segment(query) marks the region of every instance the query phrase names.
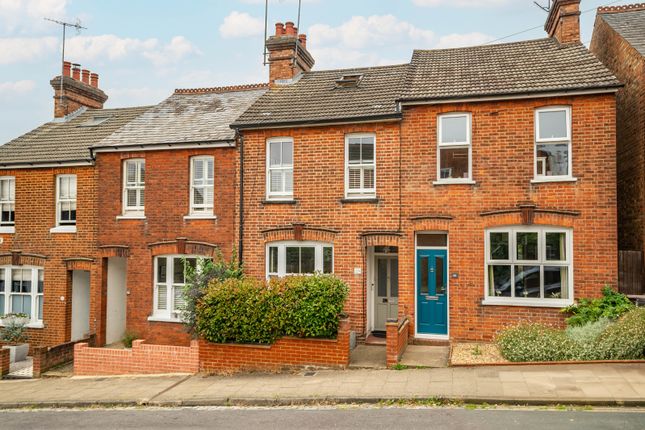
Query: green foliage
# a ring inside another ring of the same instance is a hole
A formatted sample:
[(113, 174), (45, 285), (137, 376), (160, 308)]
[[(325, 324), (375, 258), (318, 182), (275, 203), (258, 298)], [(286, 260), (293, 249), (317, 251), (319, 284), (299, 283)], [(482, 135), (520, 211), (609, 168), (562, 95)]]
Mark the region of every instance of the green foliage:
[(127, 330), (129, 331), (126, 331), (122, 339), (123, 345), (127, 348), (132, 348), (132, 345), (133, 341), (138, 339), (139, 337), (137, 333)]
[(589, 322), (583, 325), (568, 326), (565, 331), (568, 337), (579, 344), (586, 344), (594, 342), (607, 328), (612, 322), (609, 318), (602, 317), (598, 320)]
[(182, 319), (189, 331), (194, 334), (196, 330), (196, 324), (197, 306), (203, 297), (209, 285), (213, 281), (223, 281), (227, 279), (241, 279), (243, 276), (243, 269), (237, 259), (235, 251), (230, 261), (226, 261), (219, 252), (214, 260), (205, 259), (199, 260), (195, 269), (187, 264), (186, 275), (186, 282), (183, 292), (184, 303), (180, 310)]
[(20, 313), (16, 313), (12, 314), (3, 315), (2, 319), (4, 327), (0, 331), (0, 341), (13, 345), (15, 345), (27, 342), (28, 338), (26, 331), (26, 325), (28, 322), (28, 315)]
[(596, 341), (593, 349), (596, 353), (595, 359), (613, 360), (630, 359), (640, 359), (645, 358), (645, 308), (636, 308), (631, 311), (626, 313), (616, 322), (608, 327)]
[(289, 336), (331, 338), (337, 334), (338, 318), (348, 294), (347, 285), (333, 276), (316, 274), (312, 276), (304, 276), (276, 279), (266, 282), (248, 278), (231, 278), (223, 280), (213, 280), (196, 307), (196, 332), (209, 341), (219, 343), (272, 343), (281, 336)]
[(514, 362), (539, 361), (561, 361), (574, 359), (575, 355), (576, 343), (567, 336), (564, 331), (543, 325), (539, 324), (522, 324), (504, 330), (498, 335), (496, 339), (502, 354), (507, 360)]
[(573, 315), (565, 320), (569, 326), (582, 326), (589, 322), (595, 322), (602, 318), (607, 318), (613, 321), (626, 312), (634, 308), (633, 303), (624, 295), (615, 291), (606, 285), (602, 290), (603, 297), (594, 299), (582, 298), (578, 303), (563, 309), (563, 312)]

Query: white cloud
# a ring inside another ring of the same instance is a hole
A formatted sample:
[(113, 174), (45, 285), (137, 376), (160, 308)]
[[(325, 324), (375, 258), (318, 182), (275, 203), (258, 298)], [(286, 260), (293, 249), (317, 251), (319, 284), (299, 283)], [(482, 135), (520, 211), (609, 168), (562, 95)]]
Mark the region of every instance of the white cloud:
[(0, 38), (0, 64), (10, 64), (31, 61), (40, 58), (53, 52), (57, 52), (59, 45), (57, 38), (53, 37), (42, 37), (40, 38)]
[(31, 80), (22, 80), (18, 81), (0, 82), (0, 95), (20, 94), (30, 92), (35, 88), (35, 82)]
[(130, 38), (124, 38), (111, 34), (95, 36), (79, 36), (68, 39), (66, 56), (74, 61), (82, 62), (100, 59), (119, 60), (132, 55), (140, 55), (156, 65), (162, 65), (176, 62), (189, 55), (201, 53), (189, 40), (182, 36), (175, 36), (168, 44), (162, 45), (157, 38), (144, 39)]
[(414, 5), (424, 7), (433, 7), (446, 6), (463, 7), (461, 8), (470, 7), (468, 8), (477, 7), (493, 7), (505, 5), (510, 3), (510, 0), (412, 0)]
[(57, 19), (65, 17), (66, 8), (69, 2), (68, 0), (0, 0), (0, 21), (3, 25), (2, 29), (6, 34), (10, 34), (20, 29), (33, 34), (34, 30), (41, 30), (54, 25), (43, 20), (45, 17)]
[(451, 48), (473, 46), (480, 45), (491, 41), (495, 38), (484, 33), (474, 32), (473, 33), (457, 34), (457, 33), (441, 36), (438, 41), (435, 47), (440, 49), (445, 48)]
[(264, 29), (264, 25), (263, 21), (244, 12), (232, 11), (229, 15), (225, 17), (223, 22), (219, 28), (220, 35), (224, 38), (234, 38), (255, 36), (263, 34)]

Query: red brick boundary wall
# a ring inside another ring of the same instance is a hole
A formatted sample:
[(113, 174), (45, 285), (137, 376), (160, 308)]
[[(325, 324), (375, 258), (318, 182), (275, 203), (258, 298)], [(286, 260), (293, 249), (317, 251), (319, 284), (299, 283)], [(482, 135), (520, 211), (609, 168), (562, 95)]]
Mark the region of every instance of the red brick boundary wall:
[(7, 375), (10, 371), (10, 351), (11, 350), (7, 349), (0, 348), (0, 378), (1, 380), (3, 376)]
[(197, 373), (199, 369), (199, 347), (197, 341), (192, 341), (190, 347), (163, 345), (145, 344), (143, 340), (134, 340), (131, 350), (125, 349), (121, 350), (115, 349), (89, 347), (87, 343), (77, 343), (74, 348), (74, 375), (113, 375), (138, 374), (187, 373)]
[(392, 367), (399, 363), (399, 361), (406, 349), (408, 344), (409, 332), (409, 320), (406, 316), (398, 320), (391, 320), (386, 323), (386, 363), (387, 367)]
[(37, 346), (32, 348), (33, 366), (33, 378), (39, 378), (44, 373), (50, 369), (59, 365), (70, 362), (74, 360), (74, 348), (77, 343), (86, 343), (91, 346), (95, 346), (95, 337), (93, 334), (91, 337), (78, 341), (69, 342), (53, 346)]
[(313, 366), (340, 368), (346, 368), (349, 364), (350, 353), (349, 320), (344, 319), (339, 322), (337, 339), (332, 340), (322, 339), (308, 339), (289, 337), (280, 338), (272, 345), (217, 344), (201, 340), (199, 342), (199, 354), (200, 370), (207, 373), (232, 373), (246, 371), (279, 371), (283, 369), (296, 367)]

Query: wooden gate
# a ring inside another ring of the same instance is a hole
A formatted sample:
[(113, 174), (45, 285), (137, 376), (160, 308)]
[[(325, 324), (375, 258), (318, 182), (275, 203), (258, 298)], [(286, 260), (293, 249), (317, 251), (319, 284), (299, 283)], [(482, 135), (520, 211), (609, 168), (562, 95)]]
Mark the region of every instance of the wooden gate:
[(628, 295), (640, 295), (645, 294), (645, 289), (643, 283), (643, 253), (640, 251), (619, 251), (619, 291)]

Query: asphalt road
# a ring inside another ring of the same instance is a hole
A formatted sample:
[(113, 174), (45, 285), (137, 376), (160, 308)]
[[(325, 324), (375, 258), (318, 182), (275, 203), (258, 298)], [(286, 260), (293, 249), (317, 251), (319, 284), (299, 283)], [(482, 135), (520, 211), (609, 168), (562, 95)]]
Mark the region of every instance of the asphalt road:
[(55, 410), (0, 411), (0, 429), (166, 429), (260, 429), (264, 430), (275, 429), (287, 430), (292, 429), (421, 429), (426, 430), (453, 429), (502, 430), (506, 429), (539, 430), (579, 429), (591, 430), (602, 429), (645, 430), (645, 411), (623, 411), (619, 409), (604, 411), (568, 411), (513, 409), (509, 410), (487, 409), (470, 410), (457, 408), (395, 408), (338, 407), (321, 409), (311, 408), (262, 409), (244, 408), (188, 408), (164, 409)]

